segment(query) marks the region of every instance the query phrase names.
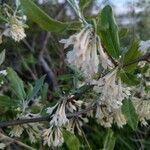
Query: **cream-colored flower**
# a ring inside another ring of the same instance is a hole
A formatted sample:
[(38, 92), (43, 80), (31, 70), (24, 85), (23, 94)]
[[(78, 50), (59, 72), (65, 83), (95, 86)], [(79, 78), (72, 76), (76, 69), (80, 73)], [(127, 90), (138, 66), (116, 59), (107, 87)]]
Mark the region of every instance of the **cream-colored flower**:
[(75, 131), (80, 135), (82, 135), (82, 133), (80, 125), (78, 122), (78, 119), (76, 118), (71, 118), (68, 125), (67, 125), (66, 129), (70, 132), (74, 134), (75, 132)]
[(107, 128), (111, 127), (111, 126), (113, 122), (112, 112), (108, 109), (106, 105), (102, 104), (97, 104), (96, 113), (95, 115), (97, 122), (98, 123), (103, 126)]
[(5, 144), (0, 142), (0, 149), (2, 150), (6, 148), (6, 145)]
[(133, 99), (133, 103), (136, 110), (136, 112), (138, 115), (140, 121), (142, 125), (148, 125), (147, 120), (150, 120), (150, 100), (142, 100), (134, 97)]
[(26, 36), (23, 26), (18, 24), (10, 24), (9, 27), (7, 27), (3, 33), (3, 35), (13, 38), (16, 42), (18, 42), (26, 37)]
[(102, 78), (101, 78), (97, 81), (95, 81), (95, 85), (97, 82), (96, 88), (95, 86), (94, 90), (95, 88), (97, 93), (99, 88), (100, 91), (98, 92), (101, 93), (100, 100), (101, 101), (108, 105), (109, 106), (115, 109), (121, 108), (120, 107), (122, 104), (123, 99), (128, 96), (130, 95), (129, 89), (124, 87), (122, 87), (121, 79), (117, 77), (117, 73), (118, 69), (117, 67), (115, 70), (110, 73), (109, 73)]
[(5, 70), (1, 70), (0, 73), (1, 74), (5, 76), (7, 75), (7, 71)]
[(100, 55), (99, 58), (100, 56), (100, 62), (103, 68), (105, 69), (109, 68), (113, 68), (114, 66), (114, 65), (110, 60), (108, 57), (109, 56), (105, 53), (103, 48), (102, 47), (101, 42), (99, 36), (97, 39), (98, 50)]
[(94, 74), (98, 72), (99, 59), (98, 56), (97, 51), (97, 47), (96, 42), (97, 44), (96, 37), (94, 31), (94, 29), (90, 26), (83, 28), (80, 32), (69, 37), (71, 38), (67, 39), (63, 39), (59, 42), (66, 44), (64, 46), (64, 48), (66, 48), (70, 45), (73, 45), (73, 50), (68, 52), (67, 55), (67, 59), (68, 63), (69, 63), (76, 66), (78, 68), (84, 73), (85, 77), (91, 78)]
[(68, 123), (69, 121), (66, 116), (65, 109), (66, 102), (63, 102), (59, 104), (56, 111), (52, 116), (52, 118), (50, 122), (50, 125), (59, 126), (60, 127)]
[[(28, 135), (31, 143), (34, 143), (38, 141), (36, 140), (40, 138), (40, 137), (43, 126), (42, 124), (38, 123), (27, 123), (29, 124), (24, 124), (11, 127), (11, 129), (10, 133), (9, 133), (11, 137), (20, 137), (24, 131), (27, 132)], [(29, 113), (25, 115), (22, 114), (18, 115), (18, 119), (24, 119), (35, 118), (39, 117), (39, 114), (33, 114)]]
[(67, 101), (66, 108), (67, 110), (72, 113), (79, 110), (80, 108), (81, 110), (81, 106), (85, 103), (84, 102), (80, 100), (76, 100), (74, 99), (72, 100), (68, 102)]
[(24, 130), (23, 126), (19, 125), (15, 125), (17, 126), (12, 127), (12, 129), (9, 134), (10, 134), (11, 137), (20, 137)]
[(126, 120), (124, 115), (122, 114), (121, 109), (122, 108), (116, 109), (114, 109), (110, 107), (106, 104), (102, 103), (98, 103), (100, 104), (97, 104), (96, 112), (95, 116), (98, 123), (103, 126), (107, 128), (111, 127), (113, 123), (116, 123), (118, 127), (124, 127), (122, 126), (126, 124)]
[(113, 113), (114, 122), (116, 123), (118, 127), (122, 128), (124, 124), (125, 125), (127, 122), (124, 115), (122, 114), (121, 109), (117, 109), (119, 110), (115, 110)]
[(57, 147), (61, 146), (64, 142), (64, 140), (62, 130), (60, 127), (56, 127), (52, 126), (48, 129), (43, 130), (43, 134), (42, 135), (44, 143), (42, 144), (46, 145), (46, 143), (49, 147), (54, 146), (52, 147)]
[(139, 67), (142, 68), (146, 65), (146, 62), (142, 61), (141, 60), (138, 64)]

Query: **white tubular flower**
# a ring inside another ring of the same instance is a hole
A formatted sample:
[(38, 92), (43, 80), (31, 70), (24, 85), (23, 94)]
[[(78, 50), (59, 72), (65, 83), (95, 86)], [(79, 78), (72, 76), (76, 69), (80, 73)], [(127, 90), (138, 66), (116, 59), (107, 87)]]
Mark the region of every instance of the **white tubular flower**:
[[(82, 136), (82, 132), (81, 128), (83, 124), (84, 120), (83, 121), (81, 117), (78, 117), (78, 119), (76, 118), (71, 118), (69, 123), (66, 128), (68, 131), (74, 134), (75, 132)], [(88, 122), (87, 120), (86, 124)], [(79, 121), (79, 119), (80, 119), (80, 120)]]
[(13, 127), (9, 134), (10, 134), (11, 137), (20, 137), (24, 130), (23, 126), (19, 125), (17, 125)]
[(121, 109), (113, 109), (108, 106), (105, 104), (98, 104), (96, 109), (96, 113), (95, 116), (97, 120), (98, 123), (107, 128), (110, 128), (114, 122), (115, 123), (116, 123), (118, 127), (124, 127), (122, 126), (126, 124), (126, 120), (124, 115), (122, 114)]
[(80, 108), (81, 110), (81, 106), (85, 103), (84, 102), (80, 100), (76, 100), (74, 99), (69, 102), (67, 102), (66, 107), (68, 111), (72, 113), (79, 110)]
[(63, 102), (62, 103), (58, 105), (56, 112), (52, 115), (52, 118), (50, 122), (50, 125), (59, 126), (60, 127), (68, 123), (69, 121), (66, 116), (65, 109), (65, 104), (67, 103)]
[(2, 149), (2, 150), (6, 148), (6, 145), (5, 144), (0, 142), (0, 149)]
[(70, 45), (73, 45), (73, 50), (68, 52), (67, 55), (67, 59), (68, 63), (69, 63), (76, 66), (78, 68), (84, 73), (85, 77), (91, 78), (94, 74), (98, 72), (98, 67), (99, 61), (97, 53), (96, 38), (96, 37), (94, 34), (94, 29), (90, 26), (83, 28), (80, 32), (69, 37), (71, 38), (67, 39), (63, 39), (59, 42), (66, 44), (64, 46), (64, 48), (66, 48)]
[(118, 68), (115, 69), (115, 70), (110, 73), (109, 73), (102, 78), (99, 79), (99, 81), (97, 81), (97, 86), (93, 89), (97, 89), (96, 90), (97, 93), (99, 88), (100, 89), (101, 97), (101, 101), (108, 105), (114, 109), (119, 109), (122, 104), (122, 100), (126, 97), (130, 95), (130, 93), (128, 89), (123, 87), (122, 86), (121, 79), (119, 78), (117, 78), (117, 74)]
[(7, 71), (5, 70), (1, 70), (0, 73), (1, 74), (5, 76), (7, 75)]
[(23, 26), (18, 24), (12, 24), (4, 31), (3, 35), (13, 38), (16, 42), (18, 42), (26, 37), (26, 36)]
[(6, 29), (3, 31), (2, 35), (10, 37), (16, 41), (17, 42), (18, 42), (26, 37), (26, 35), (24, 29), (26, 26), (23, 22), (22, 17), (20, 20), (18, 16), (18, 19), (17, 16), (11, 16), (9, 13), (9, 21), (6, 25)]
[(122, 114), (121, 109), (116, 110), (113, 114), (114, 121), (117, 125), (118, 127), (122, 128), (124, 124), (125, 125), (127, 123), (124, 115)]
[[(24, 131), (26, 131), (29, 137), (31, 143), (34, 143), (38, 141), (36, 140), (40, 138), (40, 137), (43, 126), (42, 124), (38, 123), (29, 123), (27, 124), (26, 124), (14, 126), (10, 129), (12, 129), (9, 134), (10, 134), (11, 137), (20, 137)], [(28, 118), (28, 119), (31, 118), (39, 117), (39, 114), (33, 114), (29, 113), (25, 115), (21, 115), (17, 118), (19, 119), (23, 119)]]
[(107, 55), (104, 51), (101, 44), (100, 38), (98, 36), (97, 40), (98, 38), (98, 50), (100, 54), (100, 61), (102, 65), (103, 68), (105, 69), (109, 68), (113, 68), (114, 66), (114, 65), (109, 59)]
[(44, 143), (42, 144), (46, 145), (46, 143), (49, 147), (53, 146), (54, 147), (61, 146), (64, 142), (63, 134), (62, 133), (62, 129), (60, 127), (56, 127), (52, 126), (48, 129), (46, 129), (44, 130), (42, 135)]
[(99, 104), (98, 106), (97, 104), (96, 112), (95, 116), (97, 120), (97, 124), (98, 123), (103, 126), (107, 128), (110, 128), (113, 122), (112, 112), (110, 112), (110, 111), (107, 107), (107, 106), (103, 104)]
[(142, 100), (134, 97), (133, 99), (133, 103), (136, 110), (136, 112), (138, 115), (140, 121), (142, 125), (148, 125), (147, 120), (150, 120), (150, 100)]

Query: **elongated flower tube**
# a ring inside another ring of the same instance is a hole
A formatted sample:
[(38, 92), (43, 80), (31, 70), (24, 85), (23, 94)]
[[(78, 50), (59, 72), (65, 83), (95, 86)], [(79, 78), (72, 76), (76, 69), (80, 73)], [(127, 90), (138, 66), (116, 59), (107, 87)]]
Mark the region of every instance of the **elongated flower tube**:
[(52, 114), (52, 118), (50, 122), (50, 125), (52, 125), (60, 127), (68, 123), (69, 121), (66, 116), (65, 109), (65, 102), (61, 102), (63, 103), (57, 104), (51, 108), (47, 108), (47, 113), (50, 114), (52, 113), (55, 108), (57, 110), (53, 113), (55, 114)]
[(96, 42), (96, 37), (94, 33), (94, 29), (90, 26), (86, 26), (88, 27), (83, 28), (80, 32), (69, 37), (69, 39), (63, 39), (59, 42), (66, 44), (64, 46), (64, 48), (66, 48), (70, 45), (73, 45), (73, 50), (69, 51), (67, 54), (67, 59), (68, 63), (75, 66), (83, 72), (85, 77), (90, 78), (92, 78), (93, 75), (98, 72), (99, 59), (98, 58)]
[(43, 130), (43, 135), (42, 133), (44, 144), (45, 146), (47, 144), (50, 148), (52, 146), (53, 147), (57, 147), (62, 145), (64, 141), (62, 130), (60, 127), (56, 127), (52, 126), (48, 129)]
[(100, 62), (103, 68), (105, 69), (109, 68), (113, 68), (114, 66), (114, 65), (111, 61), (110, 59), (109, 61), (108, 55), (107, 55), (105, 51), (104, 53), (104, 50), (101, 44), (100, 38), (98, 36), (97, 39), (97, 45), (100, 56), (99, 55), (100, 59)]

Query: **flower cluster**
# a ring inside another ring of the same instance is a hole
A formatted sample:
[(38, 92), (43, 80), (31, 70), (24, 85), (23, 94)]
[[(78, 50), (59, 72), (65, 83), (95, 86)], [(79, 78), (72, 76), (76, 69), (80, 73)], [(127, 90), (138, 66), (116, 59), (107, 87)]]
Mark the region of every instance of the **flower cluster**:
[(100, 101), (104, 103), (108, 106), (114, 109), (119, 109), (122, 104), (122, 102), (124, 98), (130, 95), (130, 93), (129, 88), (126, 88), (122, 86), (121, 80), (117, 75), (118, 68), (115, 68), (117, 69), (113, 69), (115, 70), (111, 72), (106, 75), (98, 80), (99, 81), (94, 81), (95, 87), (94, 86), (95, 91), (101, 93)]
[(116, 123), (118, 127), (124, 127), (122, 126), (126, 124), (126, 120), (124, 115), (122, 114), (121, 109), (122, 108), (110, 110), (108, 106), (104, 104), (98, 104), (96, 109), (96, 113), (95, 117), (96, 117), (98, 123), (103, 126), (107, 128), (112, 126), (113, 123)]
[(139, 119), (142, 125), (148, 125), (147, 120), (149, 120), (150, 118), (150, 101), (148, 100), (142, 100), (134, 97), (133, 102), (134, 106), (136, 110), (137, 115), (138, 113)]
[(42, 144), (46, 145), (46, 143), (49, 147), (53, 146), (54, 147), (61, 146), (63, 144), (64, 140), (62, 132), (62, 128), (60, 127), (51, 126), (50, 128), (46, 129), (43, 130), (43, 135), (42, 133), (44, 143)]
[(8, 11), (8, 9), (11, 9), (6, 5), (7, 6), (5, 10), (5, 12), (7, 16), (7, 24), (6, 22), (4, 31), (0, 34), (0, 45), (2, 42), (2, 36), (10, 37), (17, 42), (18, 42), (26, 37), (25, 30), (24, 30), (27, 26), (24, 22), (26, 21), (26, 17), (25, 15), (21, 16), (19, 16), (15, 15), (18, 13), (15, 11), (14, 10), (13, 14), (10, 14)]
[(64, 101), (60, 103), (58, 103), (52, 107), (48, 107), (47, 110), (47, 112), (50, 116), (51, 114), (51, 121), (49, 122), (50, 126), (50, 128), (46, 129), (43, 130), (43, 134), (42, 135), (44, 138), (44, 145), (47, 144), (48, 144), (49, 148), (51, 146), (61, 146), (63, 144), (64, 140), (62, 132), (62, 127), (68, 123), (69, 123), (69, 121), (66, 116), (65, 110), (65, 106), (66, 102)]
[(59, 42), (64, 43), (65, 43), (64, 48), (66, 48), (70, 45), (73, 45), (73, 50), (68, 52), (67, 55), (67, 61), (71, 64), (75, 66), (80, 69), (84, 74), (85, 77), (90, 78), (96, 73), (98, 72), (98, 67), (99, 61), (97, 51), (96, 41), (96, 37), (94, 33), (94, 29), (90, 26), (86, 26), (88, 27), (83, 28), (80, 32), (69, 37), (69, 39), (63, 39)]
[[(27, 132), (28, 135), (31, 143), (35, 143), (40, 137), (43, 126), (42, 124), (38, 123), (31, 123), (27, 124), (19, 125), (11, 127), (11, 129), (10, 133), (9, 133), (11, 137), (20, 137), (24, 131)], [(18, 115), (17, 119), (19, 120), (20, 119), (29, 119), (36, 118), (40, 116), (39, 114), (35, 114), (29, 113), (25, 115), (23, 114)]]
[(22, 21), (17, 19), (16, 17), (12, 17), (10, 20), (10, 21), (7, 25), (6, 23), (6, 28), (3, 33), (3, 35), (10, 37), (16, 41), (17, 42), (18, 42), (26, 37), (26, 35), (24, 29), (25, 26)]
[[(122, 84), (121, 80), (118, 75), (119, 67), (114, 68), (114, 64), (112, 62), (109, 58), (107, 54), (102, 47), (100, 39), (96, 34), (93, 27), (89, 25), (89, 26), (85, 27), (78, 33), (73, 35), (68, 39), (64, 39), (59, 42), (66, 44), (64, 46), (66, 49), (69, 45), (73, 45), (73, 50), (69, 51), (67, 54), (67, 61), (71, 64), (75, 66), (83, 72), (86, 79), (90, 79), (90, 83), (94, 85), (94, 89), (100, 96), (96, 112), (96, 117), (98, 122), (102, 125), (106, 127), (111, 127), (112, 122), (116, 122), (119, 127), (122, 127), (126, 122), (124, 116), (121, 112), (121, 110), (122, 102), (124, 98), (129, 96), (130, 94), (130, 89), (123, 85)], [(104, 76), (97, 80), (93, 80), (94, 74), (98, 73), (99, 67), (102, 67), (107, 73), (107, 70), (111, 69), (114, 71), (111, 71)]]
[[(43, 134), (42, 135), (44, 139), (43, 138), (44, 144), (45, 145), (46, 143), (49, 147), (52, 146), (57, 147), (55, 146), (60, 146), (63, 144), (64, 140), (62, 132), (63, 129), (69, 130), (67, 131), (74, 133), (74, 130), (77, 129), (78, 133), (81, 134), (81, 131), (80, 126), (82, 126), (82, 121), (87, 122), (87, 119), (80, 116), (79, 115), (77, 120), (77, 118), (71, 118), (70, 121), (67, 117), (66, 112), (71, 113), (76, 112), (80, 110), (83, 103), (83, 101), (73, 99), (70, 101), (66, 101), (66, 100), (56, 103), (53, 107), (49, 107), (47, 108), (47, 112), (50, 116), (51, 114), (51, 121), (49, 122), (50, 126), (50, 128), (46, 129), (43, 130)], [(72, 98), (72, 96), (69, 97)]]

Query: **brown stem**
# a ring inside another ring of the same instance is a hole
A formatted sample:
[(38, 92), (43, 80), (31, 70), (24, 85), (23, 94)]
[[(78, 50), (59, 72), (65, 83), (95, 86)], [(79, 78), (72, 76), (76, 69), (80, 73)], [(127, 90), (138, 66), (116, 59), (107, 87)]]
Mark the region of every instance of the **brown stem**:
[[(13, 120), (5, 122), (0, 123), (0, 128), (10, 126), (18, 125), (25, 124), (29, 123), (42, 122), (50, 121), (51, 119), (51, 117), (49, 116), (43, 116), (45, 117), (41, 117), (35, 118), (27, 119)], [(67, 114), (68, 119), (69, 118), (76, 117), (82, 114), (84, 114), (88, 112), (94, 108), (96, 107), (92, 105), (92, 106), (87, 107), (87, 108), (74, 113), (71, 113)]]

